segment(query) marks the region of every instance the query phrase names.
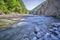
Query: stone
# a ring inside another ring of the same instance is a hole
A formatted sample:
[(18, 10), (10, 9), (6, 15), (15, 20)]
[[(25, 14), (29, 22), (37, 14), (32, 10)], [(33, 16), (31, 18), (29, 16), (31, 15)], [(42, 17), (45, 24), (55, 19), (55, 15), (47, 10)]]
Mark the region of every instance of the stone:
[(51, 34), (51, 36), (52, 40), (59, 40), (57, 37)]
[[(34, 10), (32, 10), (35, 14), (40, 15), (53, 16), (57, 16), (55, 17), (60, 18), (60, 0), (47, 0), (45, 1), (41, 4), (37, 6)], [(40, 9), (37, 9), (38, 8)]]
[(34, 38), (30, 40), (37, 40), (37, 38), (36, 37), (32, 37)]
[(26, 39), (22, 39), (25, 40), (30, 40), (28, 38), (24, 38)]
[(39, 38), (38, 40), (43, 40), (43, 38)]
[(40, 31), (40, 28), (39, 27), (35, 27), (35, 31), (38, 32)]
[(57, 37), (60, 39), (60, 32)]
[(51, 32), (58, 31), (58, 29), (54, 27), (54, 28), (48, 30)]
[(44, 33), (42, 32), (38, 32), (37, 34), (37, 38), (40, 38), (44, 36)]
[(28, 36), (30, 39), (31, 39), (36, 36), (36, 35), (33, 31), (29, 33)]
[(44, 40), (59, 40), (57, 37), (52, 34), (47, 33), (44, 37)]
[(52, 23), (52, 26), (55, 27), (59, 28), (60, 27), (60, 23)]
[(51, 40), (51, 34), (50, 33), (46, 33), (44, 37), (44, 40)]

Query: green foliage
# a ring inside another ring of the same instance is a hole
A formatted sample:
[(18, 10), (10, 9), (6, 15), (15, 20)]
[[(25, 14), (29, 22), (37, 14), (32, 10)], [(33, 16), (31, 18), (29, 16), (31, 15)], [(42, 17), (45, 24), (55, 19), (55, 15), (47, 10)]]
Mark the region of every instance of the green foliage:
[(15, 12), (22, 13), (28, 13), (28, 11), (25, 7), (22, 1), (23, 0), (0, 0), (0, 10), (5, 13)]

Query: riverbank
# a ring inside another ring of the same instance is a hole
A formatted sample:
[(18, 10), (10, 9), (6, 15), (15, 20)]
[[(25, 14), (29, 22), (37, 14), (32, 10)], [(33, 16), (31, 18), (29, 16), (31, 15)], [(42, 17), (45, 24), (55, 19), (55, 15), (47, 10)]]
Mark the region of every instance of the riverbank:
[[(42, 15), (37, 15), (25, 14), (7, 14), (5, 15), (0, 15), (0, 28), (2, 28), (9, 27), (9, 26), (17, 23), (24, 20), (26, 17), (35, 17), (33, 16), (37, 17)], [(33, 21), (33, 20), (32, 19), (32, 21)]]
[(7, 14), (5, 15), (0, 15), (0, 28), (6, 28), (12, 25), (17, 23), (22, 20), (23, 20), (23, 16), (27, 16), (27, 14)]

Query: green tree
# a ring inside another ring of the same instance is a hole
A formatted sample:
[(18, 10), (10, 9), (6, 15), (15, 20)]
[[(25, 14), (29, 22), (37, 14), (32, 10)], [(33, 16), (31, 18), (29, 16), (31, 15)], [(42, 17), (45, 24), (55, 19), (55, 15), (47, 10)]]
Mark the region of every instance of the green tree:
[(0, 0), (0, 10), (5, 13), (15, 12), (22, 13), (28, 13), (28, 11), (25, 7), (22, 1), (23, 0)]

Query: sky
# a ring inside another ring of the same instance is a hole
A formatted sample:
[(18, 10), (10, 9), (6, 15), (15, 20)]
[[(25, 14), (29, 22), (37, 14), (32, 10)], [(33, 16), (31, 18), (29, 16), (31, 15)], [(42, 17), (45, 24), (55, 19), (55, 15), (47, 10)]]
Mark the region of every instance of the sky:
[(46, 0), (22, 0), (28, 10), (31, 10), (40, 4), (44, 1)]

